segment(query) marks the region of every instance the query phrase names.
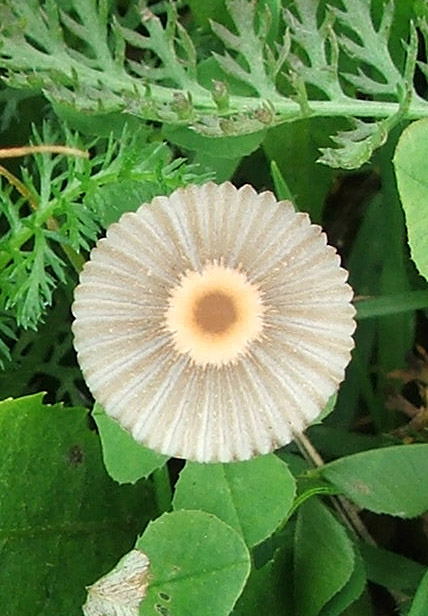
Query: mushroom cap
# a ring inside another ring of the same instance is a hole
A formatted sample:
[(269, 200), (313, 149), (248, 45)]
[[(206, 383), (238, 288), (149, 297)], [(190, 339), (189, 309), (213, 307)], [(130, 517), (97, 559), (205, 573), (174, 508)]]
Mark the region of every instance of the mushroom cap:
[(335, 249), (327, 244), (326, 237), (319, 226), (311, 224), (307, 214), (295, 212), (291, 202), (278, 202), (270, 191), (257, 194), (249, 184), (238, 189), (228, 182), (220, 185), (210, 182), (177, 190), (169, 197), (157, 197), (149, 204), (144, 204), (134, 213), (124, 214), (92, 251), (75, 292), (73, 333), (79, 362), (87, 384), (95, 399), (139, 442), (164, 454), (203, 462), (225, 462), (248, 459), (287, 444), (315, 420), (343, 378), (353, 345), (352, 335), (355, 328), (352, 292)]

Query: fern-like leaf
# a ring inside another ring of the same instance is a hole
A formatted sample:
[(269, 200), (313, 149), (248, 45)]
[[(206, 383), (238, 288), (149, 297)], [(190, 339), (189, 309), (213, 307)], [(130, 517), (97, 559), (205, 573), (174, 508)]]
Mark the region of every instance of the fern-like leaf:
[[(147, 8), (141, 9), (139, 30), (133, 21), (111, 13), (107, 0), (69, 0), (66, 10), (58, 0), (3, 0), (0, 30), (0, 64), (7, 72), (7, 83), (16, 88), (39, 89), (52, 101), (83, 112), (96, 113), (124, 111), (144, 119), (186, 125), (209, 136), (236, 135), (254, 132), (279, 123), (310, 116), (365, 118), (376, 124), (360, 142), (359, 156), (343, 157), (349, 167), (352, 159), (363, 165), (375, 145), (384, 139), (373, 138), (392, 125), (388, 118), (402, 117), (408, 119), (428, 116), (428, 103), (414, 89), (415, 53), (419, 33), (426, 38), (425, 13), (415, 14), (414, 24), (408, 23), (409, 40), (405, 42), (405, 70), (395, 62), (390, 50), (402, 41), (392, 40), (395, 2), (389, 0), (382, 5), (382, 13), (377, 23), (372, 14), (372, 0), (343, 0), (339, 3), (331, 1), (295, 0), (283, 14), (275, 17), (280, 32), (276, 41), (271, 40), (268, 4), (254, 0), (227, 0), (226, 5), (234, 26), (212, 23), (212, 30), (222, 48), (213, 54), (223, 75), (220, 97), (218, 82), (208, 88), (199, 81), (200, 59), (190, 33), (178, 22), (174, 3), (169, 4), (163, 19)], [(244, 83), (253, 95), (243, 96), (234, 93), (236, 79)], [(350, 148), (355, 146), (355, 135), (351, 130), (348, 142)], [(340, 135), (340, 149), (346, 146), (347, 134)], [(409, 104), (401, 104), (403, 91)], [(339, 152), (334, 161), (341, 166)]]
[[(181, 161), (171, 163), (171, 154), (164, 144), (147, 144), (147, 131), (131, 133), (125, 130), (118, 141), (113, 138), (82, 144), (79, 137), (66, 130), (64, 137), (70, 149), (85, 146), (96, 154), (90, 159), (48, 154), (35, 154), (22, 169), (19, 193), (4, 182), (0, 194), (0, 222), (5, 231), (0, 240), (0, 334), (11, 339), (10, 319), (14, 319), (17, 325), (24, 328), (36, 329), (52, 302), (53, 293), (59, 284), (65, 281), (71, 264), (78, 268), (85, 261), (79, 253), (89, 250), (105, 226), (118, 219), (123, 211), (135, 209), (145, 200), (149, 200), (157, 194), (166, 194), (190, 181), (204, 181), (207, 176), (197, 176), (194, 169)], [(41, 134), (35, 133), (35, 142), (54, 143), (60, 141), (60, 134), (47, 123)], [(6, 342), (0, 343), (0, 356), (7, 358)]]

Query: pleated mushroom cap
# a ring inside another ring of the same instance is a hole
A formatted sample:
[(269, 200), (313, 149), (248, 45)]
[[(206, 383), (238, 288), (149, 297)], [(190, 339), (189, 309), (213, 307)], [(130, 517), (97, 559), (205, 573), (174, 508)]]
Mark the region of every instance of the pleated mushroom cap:
[(296, 212), (290, 202), (277, 202), (271, 192), (257, 193), (248, 184), (238, 190), (229, 182), (219, 185), (209, 183), (177, 190), (169, 197), (158, 197), (114, 223), (92, 251), (75, 292), (73, 329), (78, 359), (87, 384), (95, 399), (139, 442), (166, 455), (206, 462), (245, 460), (287, 444), (319, 415), (341, 381), (353, 347), (352, 334), (355, 328), (352, 292), (335, 249), (328, 245), (320, 227), (311, 224), (308, 215)]

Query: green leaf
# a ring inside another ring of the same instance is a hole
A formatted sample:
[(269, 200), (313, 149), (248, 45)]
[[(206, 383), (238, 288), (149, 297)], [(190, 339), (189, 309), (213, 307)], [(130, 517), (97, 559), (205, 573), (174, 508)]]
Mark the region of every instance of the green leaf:
[(360, 320), (363, 319), (372, 318), (404, 312), (419, 310), (428, 307), (428, 290), (417, 290), (406, 293), (399, 293), (387, 296), (374, 297), (362, 300), (358, 300), (354, 304), (357, 310), (356, 319)]
[(201, 511), (178, 511), (165, 514), (150, 524), (135, 546), (149, 557), (151, 581), (148, 592), (141, 605), (140, 612), (141, 616), (220, 616), (227, 616), (241, 593), (250, 570), (250, 557), (244, 542), (237, 532), (214, 516)]
[(320, 415), (312, 422), (311, 426), (319, 424), (321, 424), (327, 416), (331, 414), (334, 410), (336, 405), (337, 399), (337, 393), (336, 393), (332, 395), (331, 395)]
[(200, 0), (189, 0), (188, 4), (198, 26), (208, 28), (210, 19), (214, 19), (219, 20), (227, 17), (227, 13), (225, 7), (225, 0), (212, 0), (208, 3), (204, 2), (201, 3)]
[(248, 546), (252, 547), (270, 536), (281, 523), (285, 520), (294, 500), (295, 490), (295, 481), (286, 465), (274, 454), (257, 457), (249, 461), (226, 464), (203, 464), (187, 462), (177, 483), (173, 504), (175, 509), (200, 509), (214, 514), (242, 534)]
[[(293, 202), (293, 195), (288, 186), (275, 160), (271, 160), (270, 165), (270, 171), (275, 190), (275, 194), (278, 200), (288, 200)], [(297, 211), (297, 207), (294, 203), (294, 207)]]
[(427, 609), (428, 603), (428, 568), (418, 588), (410, 609), (407, 616), (426, 616)]
[(136, 211), (144, 202), (150, 202), (153, 197), (153, 186), (148, 181), (144, 182), (127, 179), (103, 186), (94, 191), (88, 195), (84, 202), (88, 208), (97, 212), (97, 216), (102, 226), (106, 229), (113, 223), (118, 221), (122, 215), (126, 212)]
[(428, 120), (421, 120), (412, 124), (403, 132), (397, 146), (393, 160), (397, 179), (397, 184), (405, 215), (411, 255), (420, 273), (428, 280), (428, 177), (427, 173), (428, 139)]
[(295, 591), (296, 613), (300, 616), (318, 616), (323, 608), (350, 580), (355, 564), (354, 550), (345, 530), (332, 514), (322, 503), (315, 499), (310, 499), (299, 510), (296, 527), (295, 544)]
[(241, 160), (240, 158), (232, 159), (214, 157), (200, 152), (196, 152), (193, 159), (193, 163), (203, 172), (205, 172), (210, 175), (210, 178), (220, 184), (228, 180), (232, 180), (233, 176), (237, 169)]
[(318, 478), (305, 475), (298, 477), (297, 483), (298, 495), (294, 501), (290, 516), (308, 500), (315, 496), (323, 496), (334, 495), (338, 493), (336, 488)]
[(42, 394), (0, 402), (0, 432), (2, 439), (2, 453), (0, 457), (0, 549), (1, 553), (0, 586), (8, 592), (1, 592), (0, 613), (5, 616), (30, 614), (48, 616), (80, 616), (85, 596), (85, 587), (110, 569), (122, 554), (131, 548), (137, 535), (154, 513), (152, 503), (153, 496), (148, 484), (141, 483), (136, 487), (129, 486), (119, 487), (106, 475), (103, 467), (97, 434), (88, 428), (88, 415), (85, 409), (42, 405)]
[(153, 471), (163, 466), (169, 458), (145, 447), (135, 441), (129, 432), (123, 429), (119, 424), (106, 414), (100, 405), (96, 402), (92, 414), (97, 425), (101, 439), (104, 463), (107, 471), (114, 480), (120, 483), (134, 483), (140, 479), (148, 477)]
[[(13, 323), (11, 318), (5, 312), (1, 311), (0, 314), (0, 370), (4, 369), (6, 365), (8, 365), (11, 359), (11, 355), (9, 347), (4, 338), (9, 342), (11, 341), (15, 341), (17, 337), (15, 332), (12, 327), (13, 327)], [(1, 374), (0, 377), (1, 380)]]
[(365, 563), (367, 572), (367, 576), (370, 581), (394, 591), (402, 593), (414, 593), (424, 573), (424, 566), (408, 558), (385, 549), (363, 543), (360, 543), (359, 547)]
[(82, 401), (81, 385), (82, 381), (81, 372), (70, 351), (72, 347), (72, 336), (69, 322), (70, 306), (72, 295), (71, 285), (57, 290), (54, 299), (54, 305), (48, 314), (46, 322), (41, 325), (38, 332), (30, 330), (19, 330), (17, 336), (17, 340), (11, 346), (12, 361), (0, 373), (0, 400), (9, 396), (14, 397), (30, 394), (43, 389), (48, 384), (52, 384), (49, 393), (51, 402), (65, 402), (70, 405), (79, 405)]
[(311, 443), (329, 459), (335, 459), (342, 456), (346, 456), (375, 448), (385, 447), (391, 445), (391, 441), (390, 437), (382, 435), (372, 435), (349, 431), (324, 424), (311, 427), (308, 433)]
[(394, 16), (395, 2), (385, 2), (381, 16), (380, 23), (376, 27), (371, 12), (371, 1), (341, 0), (345, 10), (335, 10), (335, 14), (341, 23), (352, 31), (356, 40), (351, 38), (344, 33), (340, 36), (339, 43), (349, 57), (359, 64), (360, 70), (352, 74), (348, 73), (344, 76), (361, 91), (367, 94), (377, 95), (382, 94), (389, 94), (396, 95), (398, 86), (402, 85), (404, 89), (403, 78), (391, 57), (388, 43), (390, 38), (392, 21)]
[(99, 113), (85, 114), (68, 105), (54, 104), (53, 107), (58, 118), (73, 130), (75, 130), (85, 135), (108, 138), (111, 136), (118, 139), (122, 137), (126, 129), (132, 132), (141, 132), (143, 128), (142, 123), (140, 119), (125, 113)]
[(301, 55), (295, 51), (289, 55), (287, 59), (294, 74), (297, 79), (304, 79), (304, 82), (313, 86), (324, 92), (329, 99), (341, 99), (345, 97), (338, 76), (338, 53), (337, 40), (332, 27), (333, 23), (332, 15), (327, 8), (322, 27), (318, 27), (320, 15), (320, 6), (310, 0), (295, 0), (294, 4), (295, 12), (286, 11), (286, 23), (290, 28), (293, 40), (305, 51), (307, 57), (303, 62)]
[[(376, 322), (372, 320), (364, 323), (360, 323), (355, 334), (356, 347), (353, 353), (352, 359), (347, 369), (347, 377), (340, 389), (334, 418), (342, 430), (350, 430), (361, 407), (361, 401), (363, 400), (372, 416), (376, 418), (379, 404), (375, 397), (373, 380), (370, 376), (371, 362), (376, 351)], [(365, 296), (378, 293), (379, 279), (379, 272), (382, 271), (384, 256), (383, 243), (378, 241), (374, 242), (373, 237), (379, 237), (385, 228), (385, 217), (382, 199), (377, 194), (366, 206), (358, 232), (353, 242), (347, 265), (350, 272), (350, 281), (356, 294)], [(341, 453), (332, 457), (334, 458), (345, 454)]]
[(359, 599), (346, 609), (341, 616), (375, 616), (373, 609), (371, 596), (369, 591), (370, 590), (366, 589)]
[(354, 568), (349, 579), (343, 588), (336, 594), (332, 598), (324, 607), (321, 611), (321, 616), (342, 616), (345, 610), (361, 596), (365, 587), (366, 583), (365, 567), (361, 556), (354, 545), (354, 555), (355, 561)]
[(286, 550), (282, 548), (275, 553), (272, 559), (260, 568), (253, 568), (246, 584), (245, 588), (232, 613), (233, 616), (259, 616), (264, 613), (273, 616), (294, 616), (294, 607), (290, 598), (292, 594), (292, 582), (291, 578), (292, 566), (292, 551), (291, 546), (286, 546)]
[[(54, 289), (67, 277), (67, 262), (59, 256), (58, 244), (75, 269), (80, 270), (85, 259), (78, 253), (89, 250), (100, 233), (100, 225), (107, 226), (118, 219), (123, 212), (137, 209), (145, 199), (150, 200), (157, 194), (168, 194), (177, 188), (193, 181), (201, 182), (207, 179), (207, 174), (194, 173), (195, 168), (184, 163), (183, 159), (171, 160), (171, 152), (164, 143), (147, 143), (148, 129), (132, 130), (126, 125), (119, 140), (115, 138), (86, 141), (85, 147), (94, 152), (90, 159), (74, 156), (37, 154), (32, 157), (28, 166), (22, 170), (22, 183), (29, 197), (25, 200), (8, 187), (0, 192), (0, 223), (3, 233), (0, 237), (0, 307), (22, 327), (36, 329), (52, 301)], [(41, 136), (35, 132), (35, 144), (65, 142), (67, 146), (82, 149), (81, 136), (66, 130), (61, 132), (51, 124), (45, 122)]]
[(321, 148), (322, 155), (317, 161), (334, 168), (353, 169), (357, 169), (370, 159), (374, 151), (385, 143), (388, 137), (388, 131), (400, 121), (402, 115), (397, 115), (397, 117), (388, 118), (379, 122), (364, 122), (358, 119), (352, 121), (353, 127), (349, 130), (339, 132), (331, 138), (337, 147), (333, 148)]
[[(370, 0), (342, 0), (340, 8), (327, 2), (317, 5), (311, 0), (295, 0), (283, 16), (279, 0), (258, 3), (245, 0), (229, 0), (202, 8), (195, 1), (190, 5), (197, 19), (187, 18), (185, 28), (178, 19), (175, 3), (154, 3), (139, 12), (140, 24), (136, 18), (137, 9), (132, 4), (125, 16), (114, 13), (115, 3), (74, 0), (64, 3), (58, 0), (3, 0), (0, 36), (0, 66), (7, 74), (8, 83), (13, 87), (42, 92), (53, 104), (90, 114), (124, 113), (148, 120), (190, 126), (203, 134), (222, 136), (247, 134), (308, 116), (359, 118), (372, 118), (374, 122), (365, 136), (349, 134), (343, 152), (327, 155), (331, 164), (350, 166), (362, 163), (385, 138), (402, 100), (405, 118), (428, 116), (428, 103), (414, 91), (413, 84), (417, 51), (418, 34), (410, 19), (411, 11), (398, 10), (394, 19), (395, 2), (383, 2), (381, 11), (375, 11)], [(204, 60), (215, 59), (225, 74), (245, 85), (250, 95), (231, 94), (225, 105), (219, 103), (215, 84), (202, 83), (200, 68)], [(201, 36), (194, 23), (206, 26), (209, 17), (216, 39), (205, 33)], [(138, 53), (126, 54), (127, 45)], [(420, 20), (419, 27), (424, 35), (424, 22)], [(393, 21), (406, 21), (400, 28)], [(356, 95), (362, 92), (368, 95), (365, 99)]]
[(51, 249), (46, 235), (42, 229), (36, 227), (33, 231), (34, 237), (33, 249), (30, 253), (23, 251), (20, 261), (16, 260), (16, 267), (11, 268), (4, 273), (5, 279), (2, 285), (4, 295), (8, 294), (6, 309), (15, 308), (18, 322), (24, 329), (30, 328), (35, 329), (38, 322), (44, 312), (46, 306), (51, 305), (53, 292), (57, 282), (65, 282), (65, 262)]
[(404, 518), (417, 516), (425, 512), (428, 508), (427, 478), (428, 474), (428, 444), (414, 444), (389, 447), (376, 450), (368, 451), (342, 458), (324, 466), (320, 469), (321, 475), (333, 484), (360, 507), (368, 509), (376, 513), (383, 513)]
[(197, 133), (189, 128), (165, 125), (163, 130), (163, 134), (167, 140), (186, 149), (217, 158), (235, 159), (248, 155), (257, 149), (263, 140), (266, 131), (255, 132), (247, 135), (242, 135), (211, 137)]
[[(387, 228), (384, 232), (382, 240), (384, 255), (382, 269), (378, 278), (378, 287), (380, 295), (387, 295), (397, 293), (409, 293), (411, 286), (408, 274), (414, 270), (409, 258), (406, 242), (406, 232), (404, 216), (395, 185), (394, 170), (391, 161), (396, 141), (394, 134), (390, 139), (387, 145), (377, 154), (376, 161), (381, 174), (383, 210), (385, 218), (388, 222)], [(387, 376), (394, 370), (406, 368), (411, 353), (415, 343), (416, 315), (410, 311), (385, 317), (377, 323), (377, 362), (378, 372), (376, 382), (377, 397), (381, 402), (385, 397), (385, 392), (390, 386), (390, 380)], [(392, 430), (396, 425), (394, 415), (386, 408), (379, 415), (376, 421), (378, 431), (385, 432)]]
[[(290, 123), (286, 123), (269, 130), (263, 144), (264, 150), (269, 160), (275, 160), (286, 184), (293, 196), (292, 201), (297, 205), (297, 209), (308, 212), (314, 222), (320, 222), (322, 218), (322, 212), (333, 177), (333, 171), (325, 166), (316, 164), (319, 154), (319, 147), (324, 144), (332, 130), (336, 130), (337, 120), (318, 119), (304, 119)], [(307, 181), (310, 176), (311, 181)]]
[[(228, 11), (234, 22), (236, 34), (217, 22), (211, 22), (211, 28), (226, 46), (238, 53), (236, 60), (228, 53), (221, 55), (214, 52), (214, 56), (224, 71), (254, 88), (263, 100), (274, 100), (278, 95), (275, 85), (275, 77), (282, 63), (278, 66), (276, 71), (269, 70), (269, 63), (265, 61), (266, 47), (266, 40), (268, 33), (270, 19), (265, 6), (249, 3), (245, 0), (227, 0), (226, 3)], [(282, 57), (281, 52), (276, 48), (275, 56)], [(273, 56), (275, 48), (270, 48)], [(241, 56), (245, 60), (242, 64)]]

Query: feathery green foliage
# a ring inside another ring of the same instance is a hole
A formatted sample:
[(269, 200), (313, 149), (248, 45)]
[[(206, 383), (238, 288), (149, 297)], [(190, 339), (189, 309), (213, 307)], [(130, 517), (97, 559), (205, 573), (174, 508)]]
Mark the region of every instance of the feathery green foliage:
[[(17, 190), (3, 179), (0, 195), (0, 222), (3, 232), (0, 242), (0, 311), (3, 316), (0, 321), (0, 335), (13, 340), (14, 334), (13, 320), (21, 328), (36, 329), (52, 301), (54, 291), (59, 283), (65, 283), (71, 267), (78, 271), (85, 260), (80, 253), (88, 251), (104, 227), (118, 219), (123, 211), (135, 209), (145, 200), (149, 200), (156, 194), (164, 194), (196, 178), (191, 167), (184, 165), (182, 160), (171, 161), (167, 146), (160, 143), (147, 144), (147, 131), (142, 130), (131, 133), (125, 129), (119, 139), (86, 139), (84, 144), (81, 136), (66, 129), (63, 134), (46, 122), (40, 135), (34, 130), (34, 143), (54, 144), (63, 139), (68, 147), (84, 149), (92, 153), (89, 159), (76, 156), (53, 155), (48, 153), (35, 154), (22, 170), (21, 189)], [(9, 355), (7, 344), (0, 342), (0, 360), (8, 359)]]
[[(84, 112), (101, 113), (116, 111), (130, 112), (141, 118), (191, 126), (200, 133), (213, 136), (236, 135), (259, 131), (283, 122), (316, 116), (353, 118), (354, 126), (333, 138), (337, 148), (325, 147), (320, 161), (334, 167), (353, 168), (361, 166), (386, 139), (390, 130), (402, 119), (428, 116), (428, 102), (419, 96), (414, 85), (419, 31), (422, 41), (427, 39), (426, 5), (414, 13), (405, 32), (392, 29), (395, 7), (393, 0), (382, 3), (382, 10), (375, 13), (371, 0), (347, 0), (327, 2), (296, 0), (281, 11), (279, 4), (242, 0), (227, 0), (226, 5), (233, 24), (230, 28), (213, 21), (211, 45), (219, 50), (211, 53), (217, 64), (216, 77), (207, 84), (204, 78), (205, 59), (200, 57), (191, 37), (180, 21), (174, 3), (168, 4), (165, 24), (148, 6), (132, 2), (125, 16), (118, 14), (107, 0), (70, 0), (64, 8), (53, 0), (7, 0), (3, 3), (0, 33), (0, 63), (8, 72), (8, 84), (15, 88), (39, 89), (53, 103)], [(427, 65), (420, 61), (419, 68), (426, 73)]]

